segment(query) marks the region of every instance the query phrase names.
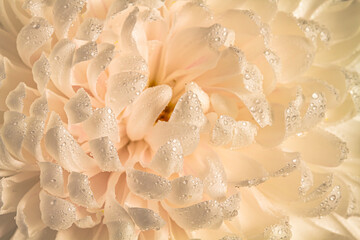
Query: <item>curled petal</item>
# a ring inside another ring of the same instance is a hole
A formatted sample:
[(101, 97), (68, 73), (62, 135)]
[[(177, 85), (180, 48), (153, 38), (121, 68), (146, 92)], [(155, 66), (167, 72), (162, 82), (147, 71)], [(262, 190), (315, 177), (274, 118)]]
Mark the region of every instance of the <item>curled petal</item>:
[(68, 119), (70, 123), (77, 123), (82, 122), (89, 118), (91, 116), (92, 112), (92, 108), (91, 101), (89, 96), (83, 88), (80, 88), (73, 97), (69, 99), (69, 101), (65, 104), (64, 109), (67, 115)]
[(135, 72), (123, 72), (118, 74), (111, 76), (107, 84), (108, 92), (107, 90), (106, 101), (108, 106), (114, 109), (116, 116), (127, 106), (136, 100), (144, 88), (147, 82), (147, 78), (145, 75)]
[(0, 165), (1, 169), (15, 171), (22, 168), (25, 164), (13, 158), (8, 151), (3, 141), (1, 135), (0, 137)]
[(243, 102), (250, 111), (250, 112), (257, 123), (263, 128), (267, 126), (271, 126), (272, 124), (272, 119), (270, 107), (268, 102), (263, 94), (259, 94), (255, 93), (256, 94), (247, 94), (241, 95), (239, 96)]
[(172, 123), (181, 122), (188, 123), (198, 127), (198, 128), (202, 128), (206, 122), (206, 118), (202, 110), (202, 108), (201, 104), (197, 95), (191, 91), (187, 91), (184, 95), (181, 96), (176, 105), (170, 118), (169, 122), (174, 122)]
[(98, 53), (97, 46), (96, 42), (89, 42), (76, 49), (76, 50), (74, 54), (73, 65), (74, 65), (80, 62), (89, 60), (96, 56)]
[(43, 158), (42, 152), (40, 144), (43, 137), (43, 135), (45, 127), (45, 122), (43, 119), (36, 117), (30, 117), (26, 119), (27, 129), (23, 145), (32, 155), (36, 157), (37, 160), (41, 161)]
[(62, 126), (56, 126), (47, 131), (45, 135), (45, 144), (46, 148), (49, 153), (57, 162), (60, 165), (64, 168), (69, 171), (82, 171), (93, 168), (94, 164), (91, 158), (87, 156), (79, 145), (75, 140), (71, 134)]
[(27, 117), (19, 112), (9, 111), (4, 113), (4, 124), (1, 129), (1, 135), (4, 143), (9, 152), (22, 159), (22, 155), (21, 150), (22, 146), (25, 136), (27, 127), (25, 119)]
[(127, 184), (131, 191), (138, 195), (147, 199), (161, 199), (165, 197), (171, 190), (171, 182), (166, 179), (156, 175), (133, 169), (127, 171)]
[[(170, 87), (165, 85), (158, 86), (146, 89), (140, 96), (134, 104), (126, 127), (128, 136), (133, 140), (138, 140), (143, 138), (144, 136), (154, 124), (156, 120), (160, 114), (165, 108), (168, 104), (172, 96), (172, 91)], [(137, 120), (141, 118), (141, 121)]]
[(167, 208), (168, 212), (173, 220), (181, 227), (185, 229), (192, 230), (203, 228), (211, 228), (219, 226), (223, 222), (223, 217), (222, 210), (218, 202), (213, 200), (202, 202), (188, 207), (182, 208)]
[(45, 55), (46, 54), (42, 54), (40, 58), (36, 61), (34, 63), (32, 68), (33, 78), (37, 85), (37, 89), (38, 89), (40, 93), (43, 93), (45, 89), (50, 78), (51, 73), (50, 64), (48, 60)]
[(168, 199), (173, 203), (181, 205), (193, 203), (201, 200), (203, 196), (203, 183), (199, 178), (189, 175), (190, 176), (185, 176), (174, 179), (171, 183), (172, 187), (171, 193), (169, 194)]
[(138, 225), (141, 230), (148, 230), (152, 229), (159, 230), (165, 223), (163, 219), (156, 213), (153, 210), (144, 208), (129, 208), (128, 211), (130, 215), (136, 224), (137, 225)]
[(315, 126), (323, 119), (325, 115), (326, 103), (326, 99), (322, 93), (314, 92), (312, 95), (308, 108), (302, 122), (302, 130), (306, 130), (310, 129)]
[(122, 167), (115, 147), (111, 140), (107, 137), (102, 137), (100, 138), (94, 139), (90, 141), (89, 142), (90, 148), (93, 156), (95, 160), (99, 166), (103, 171), (118, 171), (122, 170)]
[(205, 114), (208, 110), (210, 106), (210, 99), (208, 95), (194, 82), (191, 82), (185, 86), (185, 92), (190, 91), (197, 95), (198, 98), (201, 104), (202, 109)]
[(116, 118), (112, 109), (108, 107), (103, 107), (105, 108), (100, 108), (94, 111), (93, 113), (83, 124), (85, 131), (91, 140), (92, 139), (108, 136), (110, 140), (114, 141), (115, 142), (119, 142), (119, 132)]
[[(55, 86), (59, 89), (61, 89), (64, 94), (70, 97), (74, 94), (74, 92), (71, 86), (72, 80), (71, 73), (71, 69), (73, 65), (73, 56), (75, 52), (76, 47), (74, 43), (68, 39), (62, 39), (56, 43), (56, 44), (53, 48), (51, 53), (49, 57), (49, 60), (51, 68), (51, 79)], [(56, 1), (59, 2), (63, 2), (60, 0)]]
[(56, 34), (59, 39), (61, 39), (68, 36), (68, 31), (72, 23), (85, 5), (86, 1), (82, 0), (56, 0), (54, 4), (53, 10), (54, 18), (54, 26), (56, 30)]
[(48, 162), (39, 162), (40, 172), (40, 186), (45, 190), (51, 194), (55, 196), (59, 196), (60, 197), (64, 196), (64, 184), (63, 171), (62, 167), (56, 164)]
[[(343, 160), (347, 158), (348, 150), (345, 143), (336, 136), (330, 133), (323, 130), (318, 129), (299, 136), (295, 136), (292, 138), (288, 139), (285, 143), (286, 148), (290, 150), (300, 152), (303, 160), (310, 163), (330, 167), (335, 167), (342, 163)], [(323, 150), (326, 149), (326, 151)]]
[(165, 144), (169, 139), (177, 139), (180, 141), (183, 151), (184, 156), (191, 154), (196, 148), (199, 142), (200, 138), (199, 133), (199, 129), (195, 126), (190, 124), (184, 123), (175, 123), (165, 122), (159, 121), (147, 137), (148, 141), (153, 149), (157, 149), (161, 146)]
[(1, 85), (1, 81), (5, 79), (6, 77), (5, 65), (4, 61), (4, 57), (0, 54), (0, 83)]
[(23, 101), (26, 95), (26, 86), (24, 82), (20, 82), (14, 90), (10, 91), (6, 98), (6, 102), (5, 102), (10, 111), (22, 112), (23, 111), (24, 103)]
[(49, 40), (54, 31), (53, 27), (43, 18), (35, 17), (29, 24), (22, 28), (17, 37), (16, 43), (19, 54), (21, 58), (27, 65), (31, 64), (32, 60), (31, 58), (33, 54)]
[(110, 7), (110, 8), (107, 14), (107, 18), (113, 17), (117, 14), (121, 12), (127, 8), (128, 6), (128, 1), (124, 0), (115, 0)]
[(42, 96), (38, 98), (31, 104), (30, 109), (30, 116), (33, 117), (37, 117), (41, 119), (46, 119), (49, 109), (48, 105), (47, 98), (46, 94), (43, 94)]
[(220, 207), (222, 208), (223, 216), (224, 214), (224, 219), (229, 219), (234, 217), (238, 215), (238, 211), (240, 208), (240, 202), (241, 200), (240, 193), (236, 193), (228, 198), (224, 201), (220, 203)]
[(40, 191), (40, 204), (41, 218), (45, 225), (46, 225), (52, 229), (57, 230), (61, 230), (68, 229), (75, 222), (76, 218), (76, 209), (74, 205), (67, 201), (63, 199), (52, 196), (44, 191)]
[(150, 164), (150, 168), (151, 168), (163, 175), (167, 177), (171, 175), (172, 173), (181, 171), (183, 166), (183, 151), (182, 147), (180, 143), (177, 139), (171, 139), (164, 145), (159, 148), (156, 153)]
[(69, 193), (70, 199), (75, 203), (80, 205), (84, 207), (93, 208), (97, 208), (99, 204), (97, 203), (93, 193), (90, 187), (90, 185), (89, 180), (87, 176), (83, 174), (75, 172), (71, 172), (68, 179), (68, 185), (67, 185)]
[(237, 149), (244, 146), (249, 145), (253, 143), (257, 132), (257, 129), (255, 125), (249, 122), (245, 121), (238, 121), (234, 129), (234, 132), (231, 149)]
[(88, 18), (84, 20), (77, 31), (76, 36), (77, 39), (88, 41), (96, 41), (103, 29), (103, 24), (99, 19), (95, 18)]
[(231, 117), (223, 115), (221, 115), (219, 119), (218, 118), (216, 122), (211, 136), (211, 142), (216, 145), (225, 145), (229, 144), (232, 140), (234, 132), (234, 128), (236, 124), (236, 121)]
[(227, 188), (227, 180), (225, 171), (224, 167), (219, 159), (215, 158), (208, 158), (208, 171), (204, 180), (204, 184), (206, 192), (213, 198), (218, 199), (222, 198), (226, 196)]

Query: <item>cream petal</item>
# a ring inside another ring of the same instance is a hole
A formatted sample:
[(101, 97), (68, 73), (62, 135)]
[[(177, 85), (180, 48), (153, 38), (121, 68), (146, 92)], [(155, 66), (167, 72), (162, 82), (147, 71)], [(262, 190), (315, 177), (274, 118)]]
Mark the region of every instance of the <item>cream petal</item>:
[(45, 2), (41, 0), (25, 0), (22, 7), (27, 10), (29, 10), (32, 16), (43, 17), (44, 17), (45, 13), (47, 7), (49, 7), (46, 2)]
[(119, 171), (123, 170), (123, 168), (121, 164), (118, 156), (117, 151), (113, 143), (109, 138), (110, 137), (105, 136), (100, 138), (94, 139), (90, 141), (89, 142), (91, 152), (93, 157), (102, 171)]
[(213, 130), (212, 131), (211, 138), (211, 142), (215, 145), (226, 145), (230, 143), (232, 141), (234, 133), (234, 129), (236, 125), (236, 121), (231, 117), (223, 115), (221, 115), (219, 119), (218, 118), (216, 122)]
[(138, 19), (139, 8), (135, 7), (131, 13), (130, 11), (130, 13), (125, 20), (121, 30), (120, 38), (120, 42), (121, 46), (120, 48), (126, 52), (130, 52), (134, 53), (135, 52), (139, 52), (137, 48), (136, 40), (134, 39), (135, 35), (133, 35), (133, 32)]
[(195, 82), (191, 82), (185, 86), (185, 90), (186, 92), (190, 91), (196, 94), (201, 104), (202, 109), (205, 114), (208, 110), (210, 106), (210, 99), (206, 92), (204, 92)]
[(181, 122), (191, 124), (199, 128), (200, 129), (204, 126), (206, 122), (206, 118), (202, 110), (202, 108), (201, 104), (197, 95), (191, 91), (186, 91), (180, 98), (176, 104), (176, 105), (171, 115), (169, 122), (174, 123)]
[(108, 107), (103, 107), (105, 108), (100, 108), (94, 111), (93, 113), (83, 124), (85, 131), (91, 140), (92, 139), (108, 136), (111, 141), (115, 142), (119, 142), (120, 139), (119, 134), (118, 126), (116, 118), (112, 109)]
[(273, 239), (279, 239), (290, 240), (292, 237), (291, 227), (288, 221), (282, 221), (282, 222), (266, 227), (264, 231), (264, 239), (268, 240)]
[(4, 57), (0, 54), (0, 83), (1, 85), (1, 81), (5, 79), (6, 77), (5, 65), (4, 61)]
[(19, 203), (17, 207), (17, 214), (15, 219), (19, 230), (23, 235), (30, 239), (46, 227), (41, 218), (41, 214), (39, 206), (40, 201), (39, 196), (40, 189), (38, 183), (26, 193), (23, 197)]
[(117, 200), (111, 197), (110, 197), (106, 200), (105, 204), (104, 213), (104, 224), (107, 224), (113, 222), (125, 222), (129, 223), (134, 229), (134, 225), (132, 221), (132, 220), (129, 215), (126, 211)]
[(33, 78), (37, 85), (37, 89), (38, 89), (40, 93), (43, 93), (45, 89), (50, 78), (51, 73), (50, 64), (44, 53), (43, 53), (38, 60), (34, 62), (32, 69)]
[(183, 150), (179, 140), (175, 139), (171, 139), (168, 141), (158, 149), (153, 158), (149, 166), (152, 169), (158, 172), (162, 175), (168, 177), (172, 174), (176, 172), (180, 172), (182, 170), (183, 166)]
[(135, 72), (123, 72), (118, 74), (111, 76), (108, 81), (107, 86), (108, 90), (106, 96), (106, 102), (108, 106), (112, 108), (115, 112), (116, 117), (126, 106), (135, 101), (143, 90), (148, 80), (146, 76), (142, 74)]
[(147, 88), (140, 96), (134, 104), (130, 115), (128, 121), (126, 128), (128, 136), (131, 140), (137, 140), (142, 139), (153, 125), (160, 114), (165, 108), (168, 104), (172, 96), (172, 91), (170, 87), (166, 85), (160, 85), (151, 88)]
[(342, 73), (344, 73), (346, 81), (346, 85), (352, 99), (354, 103), (356, 111), (359, 112), (360, 112), (359, 96), (360, 94), (360, 78), (358, 73), (356, 72), (345, 71)]
[(321, 93), (319, 92), (315, 92), (311, 95), (311, 99), (308, 107), (304, 117), (302, 121), (302, 130), (306, 130), (310, 129), (315, 126), (324, 118), (325, 114), (326, 104), (327, 102), (325, 96)]
[(122, 72), (137, 72), (147, 76), (148, 72), (148, 66), (144, 58), (137, 53), (136, 52), (132, 52), (126, 54), (120, 53), (111, 63), (109, 67), (109, 72), (111, 76)]
[(153, 149), (157, 149), (161, 146), (165, 144), (169, 139), (177, 139), (180, 141), (183, 151), (184, 156), (190, 155), (196, 148), (198, 144), (200, 139), (199, 130), (196, 126), (190, 124), (184, 123), (175, 123), (165, 122), (159, 121), (152, 130), (146, 138), (149, 143)]
[(107, 18), (113, 17), (114, 18), (116, 14), (120, 13), (128, 7), (128, 1), (124, 0), (115, 0), (111, 5), (107, 14)]
[(102, 213), (97, 212), (99, 213), (83, 216), (85, 217), (76, 220), (75, 225), (80, 228), (87, 229), (92, 228), (99, 224), (101, 221), (102, 217)]
[(18, 112), (10, 111), (8, 111), (4, 113), (4, 124), (1, 129), (1, 135), (4, 143), (9, 152), (21, 159), (22, 159), (22, 155), (21, 150), (25, 136), (27, 128), (26, 121), (25, 122), (26, 116)]
[(37, 177), (33, 174), (35, 173), (28, 172), (24, 172), (5, 178), (0, 179), (0, 213), (3, 214), (16, 211), (17, 206), (19, 202), (23, 197), (29, 190), (37, 181)]
[(336, 136), (324, 130), (317, 129), (300, 136), (295, 136), (289, 139), (284, 143), (284, 147), (289, 150), (294, 151), (300, 152), (303, 160), (309, 163), (330, 167), (335, 167), (342, 163), (343, 160), (347, 158), (348, 150), (345, 143)]
[(89, 118), (92, 114), (92, 109), (91, 100), (89, 96), (83, 88), (80, 88), (73, 97), (72, 96), (66, 104), (65, 103), (64, 109), (67, 115), (69, 122), (73, 124), (76, 123), (82, 122)]
[(152, 229), (159, 230), (165, 223), (165, 221), (156, 213), (153, 210), (144, 208), (128, 208), (129, 215), (130, 215), (136, 224), (137, 225), (138, 225), (141, 230), (148, 230)]
[(245, 2), (241, 7), (241, 8), (246, 9), (252, 9), (256, 14), (260, 16), (262, 21), (267, 22), (271, 21), (274, 17), (274, 16), (277, 12), (278, 9), (277, 8), (278, 3), (270, 0), (258, 0), (256, 1), (245, 1)]
[(213, 200), (202, 202), (188, 207), (182, 208), (175, 208), (175, 209), (168, 207), (167, 211), (172, 219), (181, 227), (187, 230), (194, 230), (202, 228), (213, 228), (218, 226), (222, 223), (223, 219), (222, 209), (221, 209), (220, 205), (217, 201)]
[(179, 205), (182, 205), (194, 203), (201, 200), (203, 197), (203, 187), (204, 189), (203, 183), (199, 178), (189, 175), (190, 176), (185, 176), (174, 179), (171, 183), (172, 187), (172, 189), (168, 197), (167, 198), (172, 202)]
[(244, 121), (238, 121), (235, 126), (234, 129), (234, 133), (232, 142), (231, 149), (237, 149), (253, 143), (256, 135), (257, 133), (257, 129), (255, 125), (250, 122)]
[(48, 114), (49, 110), (46, 93), (45, 93), (34, 101), (31, 105), (30, 108), (30, 116), (33, 117), (37, 117), (41, 119), (46, 119)]
[(166, 179), (162, 177), (149, 173), (133, 169), (131, 170), (127, 170), (127, 183), (130, 190), (134, 193), (146, 199), (163, 199), (171, 190), (171, 182)]
[[(72, 63), (75, 50), (76, 46), (71, 40), (67, 39), (63, 39), (58, 41), (54, 47), (49, 57), (49, 60), (51, 68), (51, 79), (55, 86), (62, 91), (65, 95), (69, 97), (73, 95), (74, 91), (71, 86), (72, 80), (71, 69), (73, 65)], [(57, 2), (62, 2), (62, 0), (57, 0)]]
[(74, 55), (73, 64), (74, 65), (78, 63), (83, 61), (87, 61), (95, 57), (98, 53), (97, 46), (96, 42), (88, 42), (81, 46), (82, 47), (77, 48)]
[(76, 34), (76, 38), (80, 40), (89, 41), (96, 41), (103, 29), (103, 25), (104, 25), (102, 21), (96, 18), (86, 18), (81, 24), (78, 29)]
[(106, 224), (108, 232), (109, 232), (109, 240), (132, 240), (136, 239), (135, 230), (135, 229), (132, 222), (130, 223), (125, 221), (121, 221), (119, 222), (109, 222)]
[(210, 97), (211, 104), (214, 111), (220, 115), (226, 115), (235, 118), (238, 116), (239, 111), (238, 104), (237, 106), (238, 99), (224, 94), (218, 93), (212, 93)]
[(207, 159), (208, 169), (206, 175), (204, 179), (204, 188), (207, 194), (214, 199), (220, 199), (225, 197), (227, 192), (227, 178), (224, 167), (220, 160), (214, 157), (210, 157), (208, 158)]
[(70, 133), (62, 126), (57, 126), (48, 130), (45, 135), (45, 145), (48, 152), (57, 162), (61, 166), (65, 169), (69, 171), (81, 171), (88, 170), (95, 167), (95, 165), (91, 158), (87, 156), (83, 150), (76, 141)]
[(248, 63), (245, 63), (243, 67), (242, 68), (241, 72), (243, 76), (243, 80), (244, 86), (248, 91), (255, 93), (260, 93), (264, 90), (262, 88), (263, 80), (263, 76), (259, 69), (256, 65)]
[(27, 128), (25, 137), (23, 143), (23, 145), (27, 151), (28, 151), (34, 156), (35, 156), (38, 161), (42, 161), (43, 157), (40, 143), (43, 137), (43, 135), (45, 127), (45, 122), (42, 118), (36, 117), (27, 117), (26, 122)]
[(70, 199), (75, 203), (81, 206), (88, 208), (98, 208), (99, 206), (94, 196), (94, 194), (90, 186), (89, 180), (88, 176), (77, 172), (71, 172), (68, 178), (68, 182), (67, 186), (69, 193)]
[(1, 169), (15, 171), (22, 168), (25, 164), (22, 162), (18, 161), (18, 160), (13, 158), (8, 151), (3, 141), (1, 135), (0, 138), (0, 167)]
[(5, 102), (10, 111), (23, 112), (24, 103), (23, 101), (26, 95), (26, 86), (24, 82), (20, 82), (14, 90), (10, 91), (6, 98)]
[(24, 63), (30, 66), (33, 60), (31, 59), (32, 55), (48, 41), (51, 37), (55, 29), (48, 23), (46, 19), (38, 17), (34, 17), (29, 24), (23, 27), (17, 36), (16, 43), (19, 54)]
[(76, 209), (74, 205), (67, 201), (63, 199), (55, 197), (46, 193), (45, 191), (40, 191), (40, 204), (41, 218), (45, 225), (49, 227), (54, 230), (61, 230), (68, 229), (75, 222), (76, 218)]
[(106, 68), (109, 65), (113, 58), (115, 53), (114, 52), (115, 46), (111, 44), (107, 43), (101, 43), (103, 44), (99, 44), (98, 48), (99, 54), (93, 59), (90, 62), (87, 69), (87, 76), (89, 84), (90, 89), (95, 96), (99, 97), (97, 89), (97, 84), (99, 76)]
[(56, 0), (53, 7), (54, 26), (56, 31), (55, 32), (59, 40), (65, 37), (65, 39), (68, 35), (68, 32), (71, 25), (83, 8), (86, 3), (86, 1), (82, 0)]
[(309, 67), (311, 65), (314, 54), (314, 48), (310, 41), (302, 37), (296, 36), (277, 36), (272, 39), (271, 44), (271, 49), (273, 49), (279, 57), (282, 65), (281, 72), (281, 77), (278, 82), (285, 83), (289, 82), (297, 76), (305, 72)]
[(55, 196), (62, 197), (64, 196), (64, 184), (63, 171), (62, 167), (56, 164), (48, 162), (39, 162), (38, 164), (40, 168), (40, 184), (41, 188), (45, 190), (51, 194)]
[(289, 136), (301, 130), (302, 121), (301, 117), (301, 113), (300, 111), (303, 103), (304, 97), (302, 93), (302, 88), (299, 87), (296, 92), (296, 96), (294, 100), (291, 101), (285, 111), (285, 116), (286, 135)]
[(256, 94), (249, 94), (239, 95), (239, 97), (250, 111), (250, 112), (257, 123), (263, 128), (267, 126), (271, 126), (272, 124), (272, 116), (269, 102), (265, 98), (264, 94), (260, 94), (254, 93)]
[(230, 219), (238, 215), (238, 211), (240, 208), (240, 202), (241, 200), (240, 193), (236, 193), (226, 199), (225, 201), (221, 202), (220, 203), (220, 207), (222, 208), (223, 216), (224, 214), (224, 219)]

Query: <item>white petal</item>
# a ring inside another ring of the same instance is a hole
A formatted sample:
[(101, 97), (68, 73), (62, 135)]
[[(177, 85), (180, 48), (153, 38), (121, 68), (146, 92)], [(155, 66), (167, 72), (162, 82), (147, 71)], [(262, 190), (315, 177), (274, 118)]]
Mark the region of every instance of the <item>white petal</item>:
[(73, 97), (69, 99), (69, 100), (65, 105), (64, 109), (66, 113), (70, 123), (77, 123), (82, 122), (89, 118), (91, 116), (92, 112), (92, 108), (91, 101), (89, 96), (83, 88), (80, 88)]
[(234, 128), (236, 124), (236, 121), (231, 117), (223, 115), (221, 115), (219, 119), (218, 118), (212, 131), (211, 138), (211, 142), (215, 145), (225, 145), (229, 144), (232, 140), (234, 132)]
[(92, 139), (108, 136), (111, 141), (115, 142), (119, 142), (119, 133), (118, 126), (116, 118), (112, 109), (108, 107), (103, 107), (105, 108), (100, 108), (94, 111), (90, 118), (87, 119), (83, 124), (85, 131), (91, 140)]
[(93, 94), (98, 97), (97, 86), (97, 84), (98, 78), (101, 72), (103, 72), (110, 63), (111, 62), (114, 55), (114, 52), (115, 46), (111, 44), (107, 43), (103, 43), (98, 46), (99, 50), (99, 54), (93, 59), (90, 62), (87, 69), (87, 76), (89, 84), (89, 86)]
[(29, 172), (24, 172), (5, 178), (0, 179), (0, 213), (3, 214), (11, 212), (15, 212), (19, 202), (22, 198), (37, 181), (37, 177), (33, 173)]
[(23, 102), (26, 95), (26, 86), (24, 82), (20, 82), (14, 90), (10, 91), (6, 98), (6, 102), (5, 102), (10, 111), (16, 111), (21, 113), (23, 111), (24, 103), (25, 102)]
[(256, 93), (260, 93), (264, 90), (262, 88), (263, 80), (263, 76), (258, 67), (255, 65), (247, 63), (246, 62), (242, 68), (241, 72), (243, 76), (243, 82), (246, 89), (251, 92)]
[(168, 197), (169, 200), (174, 203), (179, 205), (190, 204), (201, 200), (203, 196), (203, 184), (202, 182), (199, 178), (191, 176), (184, 176), (175, 179), (171, 182), (172, 188), (171, 192)]
[(38, 161), (41, 161), (43, 158), (42, 154), (41, 145), (40, 144), (43, 137), (43, 135), (45, 127), (45, 122), (43, 119), (36, 117), (30, 117), (26, 119), (27, 129), (23, 145), (33, 156), (35, 156)]
[(3, 141), (1, 135), (0, 137), (0, 168), (4, 170), (17, 170), (23, 167), (25, 164), (13, 158), (8, 151)]
[(228, 198), (224, 201), (220, 203), (224, 217), (224, 219), (228, 219), (234, 217), (238, 215), (238, 211), (240, 207), (240, 202), (241, 200), (240, 193), (236, 193)]
[(85, 175), (77, 172), (71, 172), (68, 178), (68, 185), (67, 185), (69, 193), (70, 199), (75, 203), (81, 206), (89, 208), (98, 208), (99, 206), (90, 187), (88, 176)]
[(255, 120), (262, 128), (264, 127), (272, 124), (272, 121), (270, 107), (268, 102), (263, 94), (253, 94), (251, 95), (247, 95), (239, 96), (250, 111), (250, 112)]
[(295, 151), (300, 152), (302, 159), (307, 162), (314, 164), (318, 164), (323, 166), (332, 167), (338, 166), (343, 160), (347, 158), (348, 150), (345, 143), (340, 139), (336, 136), (326, 131), (318, 129), (299, 136), (295, 136), (287, 140), (284, 144), (287, 149), (291, 149), (291, 151)]
[(129, 215), (123, 207), (113, 198), (108, 198), (105, 203), (104, 214), (104, 218), (103, 223), (106, 224), (109, 232), (109, 240), (135, 240), (135, 226), (132, 220)]
[(5, 79), (6, 77), (5, 65), (4, 61), (4, 57), (0, 54), (0, 87), (1, 85), (1, 81)]
[(215, 158), (208, 158), (208, 171), (204, 180), (204, 184), (206, 192), (214, 199), (218, 199), (222, 198), (226, 196), (227, 188), (227, 181), (226, 174), (224, 168), (224, 167), (219, 159)]
[(51, 69), (50, 64), (44, 53), (43, 53), (39, 59), (35, 62), (34, 63), (32, 68), (33, 78), (37, 85), (37, 89), (38, 89), (40, 93), (43, 93), (45, 89), (50, 78), (51, 73)]
[(175, 208), (177, 209), (168, 208), (167, 210), (173, 220), (181, 227), (188, 230), (194, 230), (202, 228), (210, 228), (219, 226), (223, 222), (223, 217), (222, 210), (218, 202), (213, 200), (202, 202), (188, 207), (182, 208)]
[(238, 121), (234, 129), (234, 134), (231, 148), (233, 149), (237, 149), (244, 146), (249, 145), (253, 143), (257, 132), (256, 126), (250, 122), (244, 121)]
[(212, 93), (210, 97), (211, 104), (215, 112), (220, 115), (226, 115), (236, 119), (237, 115), (238, 117), (239, 109), (237, 104), (238, 100), (239, 99), (231, 97), (227, 95), (218, 93)]
[(52, 229), (57, 230), (61, 230), (68, 229), (73, 224), (76, 219), (76, 209), (74, 205), (67, 201), (63, 199), (52, 196), (48, 194), (44, 191), (40, 191), (40, 205), (41, 217), (43, 221), (46, 225)]
[(136, 53), (136, 52), (127, 54), (121, 53), (112, 61), (109, 67), (109, 69), (110, 75), (114, 75), (123, 72), (137, 72), (146, 75), (148, 74), (148, 67), (146, 62), (144, 58)]
[(165, 197), (171, 190), (171, 182), (166, 179), (156, 175), (138, 170), (133, 169), (127, 171), (127, 182), (128, 186), (132, 192), (144, 198), (149, 199), (161, 199)]
[(313, 127), (317, 124), (323, 119), (325, 115), (326, 105), (326, 99), (322, 93), (320, 93), (314, 92), (310, 101), (310, 103), (307, 110), (302, 122), (302, 130), (305, 131), (312, 128)]
[(144, 208), (129, 208), (128, 211), (130, 215), (136, 224), (137, 225), (138, 225), (141, 230), (148, 230), (152, 229), (159, 230), (165, 223), (163, 219), (156, 213), (153, 210)]
[(35, 17), (29, 24), (23, 27), (17, 36), (16, 44), (19, 54), (21, 58), (27, 65), (31, 65), (31, 58), (34, 53), (50, 39), (54, 31), (53, 27), (43, 18)]
[(275, 239), (279, 239), (290, 240), (292, 236), (291, 227), (289, 223), (285, 221), (282, 222), (278, 224), (275, 224), (266, 228), (264, 231), (264, 239), (268, 240)]
[(3, 141), (7, 149), (14, 155), (20, 158), (21, 160), (22, 156), (21, 150), (23, 141), (25, 137), (26, 131), (27, 125), (26, 127), (26, 122), (25, 120), (26, 116), (20, 113), (16, 112), (9, 111), (4, 113), (4, 124), (1, 129), (1, 133)]
[(70, 133), (62, 126), (57, 126), (47, 131), (45, 137), (45, 144), (46, 148), (49, 153), (57, 162), (60, 165), (65, 169), (69, 171), (82, 171), (93, 168), (95, 165), (91, 158), (87, 156), (83, 150), (76, 141)]
[(68, 31), (72, 23), (80, 12), (84, 6), (86, 2), (85, 0), (56, 0), (53, 8), (54, 20), (54, 24), (56, 31), (55, 31), (58, 38), (59, 39), (61, 39), (68, 36)]
[(90, 148), (93, 156), (95, 160), (99, 166), (103, 171), (119, 171), (123, 169), (118, 156), (117, 151), (114, 145), (110, 139), (106, 136), (89, 141)]
[(159, 121), (148, 136), (149, 142), (153, 149), (157, 149), (161, 146), (165, 144), (169, 139), (178, 139), (182, 145), (184, 157), (190, 154), (196, 149), (200, 139), (199, 130), (196, 126), (185, 123), (175, 123), (165, 122)]
[(35, 117), (37, 117), (41, 119), (46, 119), (49, 109), (48, 105), (47, 98), (46, 94), (43, 94), (42, 96), (38, 98), (31, 104), (30, 109), (30, 116)]
[(202, 110), (202, 108), (201, 104), (197, 95), (191, 91), (187, 91), (186, 93), (182, 95), (176, 104), (176, 105), (170, 118), (169, 122), (175, 123), (178, 122), (187, 123), (191, 124), (200, 128), (206, 123), (206, 118)]
[[(75, 52), (76, 47), (74, 43), (68, 39), (63, 39), (58, 41), (54, 47), (49, 57), (49, 60), (51, 68), (51, 79), (55, 86), (62, 91), (65, 95), (69, 97), (74, 94), (71, 84), (72, 80), (71, 71), (73, 60), (73, 56)], [(56, 1), (61, 3), (61, 0)]]
[(128, 1), (124, 0), (115, 0), (112, 4), (107, 14), (107, 18), (112, 17), (118, 13), (119, 13), (128, 7)]
[(170, 87), (166, 85), (159, 85), (159, 86), (148, 88), (144, 91), (136, 101), (132, 109), (131, 114), (128, 120), (127, 127), (126, 126), (128, 136), (132, 140), (138, 140), (143, 138), (144, 136), (153, 125), (160, 114), (165, 108), (169, 102), (172, 96), (172, 91)]
[(64, 196), (64, 186), (63, 171), (62, 167), (56, 164), (48, 162), (39, 162), (40, 172), (40, 186), (45, 190), (51, 194), (57, 196), (61, 197)]
[(76, 38), (81, 40), (90, 41), (96, 41), (103, 29), (103, 24), (99, 19), (95, 18), (86, 18), (81, 24), (78, 29), (76, 34)]
[(208, 110), (210, 106), (210, 99), (208, 95), (194, 82), (191, 82), (185, 86), (185, 91), (190, 91), (196, 94), (201, 104), (202, 109), (205, 114)]
[(114, 109), (116, 116), (127, 106), (135, 100), (137, 99), (143, 89), (144, 89), (148, 79), (145, 75), (135, 72), (124, 72), (111, 76), (107, 84), (107, 89), (108, 89), (106, 97), (106, 102), (108, 106)]
[(177, 139), (170, 139), (167, 143), (163, 145), (158, 149), (149, 166), (152, 169), (167, 177), (174, 173), (174, 172), (178, 172), (182, 170), (183, 166), (183, 151), (182, 147), (180, 143)]
[(97, 46), (96, 42), (89, 42), (76, 49), (76, 50), (74, 54), (73, 65), (74, 65), (80, 62), (89, 60), (95, 57), (98, 53)]

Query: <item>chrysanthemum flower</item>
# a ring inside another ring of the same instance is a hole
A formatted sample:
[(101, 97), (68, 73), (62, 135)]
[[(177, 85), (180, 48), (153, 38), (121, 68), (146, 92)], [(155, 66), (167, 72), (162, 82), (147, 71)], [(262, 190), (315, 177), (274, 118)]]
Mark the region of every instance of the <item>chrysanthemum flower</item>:
[(360, 123), (355, 118), (360, 110), (360, 81), (357, 71), (360, 66), (360, 2), (356, 0), (290, 0), (188, 0), (0, 0), (0, 239), (70, 240), (75, 239), (113, 240), (158, 239), (248, 240), (359, 239), (360, 163)]

